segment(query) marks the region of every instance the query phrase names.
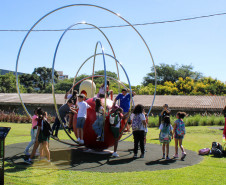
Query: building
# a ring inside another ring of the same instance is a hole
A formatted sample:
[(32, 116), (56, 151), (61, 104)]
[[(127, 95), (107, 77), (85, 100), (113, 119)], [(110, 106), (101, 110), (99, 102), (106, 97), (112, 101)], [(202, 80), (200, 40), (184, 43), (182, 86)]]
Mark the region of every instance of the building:
[(63, 72), (64, 71), (57, 71), (59, 81), (60, 80), (68, 79), (68, 75), (64, 75)]

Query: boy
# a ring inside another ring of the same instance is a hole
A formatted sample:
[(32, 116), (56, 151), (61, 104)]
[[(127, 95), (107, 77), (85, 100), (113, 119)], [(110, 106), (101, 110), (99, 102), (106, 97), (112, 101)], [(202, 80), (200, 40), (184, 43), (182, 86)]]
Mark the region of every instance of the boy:
[[(80, 94), (78, 97), (78, 106), (79, 108), (77, 116), (77, 122), (76, 126), (77, 130), (77, 137), (78, 137), (77, 141), (80, 142), (78, 143), (83, 145), (84, 144), (83, 135), (83, 129), (87, 115), (87, 109), (91, 107), (84, 101), (84, 97), (85, 98), (83, 94)], [(81, 136), (80, 134), (81, 132)]]

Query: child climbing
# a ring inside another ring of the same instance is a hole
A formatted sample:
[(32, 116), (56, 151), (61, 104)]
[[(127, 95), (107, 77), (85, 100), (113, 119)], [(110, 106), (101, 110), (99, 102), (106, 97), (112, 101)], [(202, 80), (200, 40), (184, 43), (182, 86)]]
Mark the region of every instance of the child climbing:
[(92, 124), (93, 129), (97, 135), (97, 137), (96, 141), (101, 141), (99, 140), (103, 141), (104, 138), (103, 137), (101, 138), (103, 128), (104, 118), (104, 109), (102, 105), (101, 101), (98, 97), (95, 101), (95, 106), (96, 116), (96, 120), (93, 125)]
[(175, 122), (173, 132), (175, 140), (175, 155), (172, 157), (177, 158), (178, 158), (178, 143), (179, 141), (179, 145), (182, 152), (182, 155), (181, 160), (184, 160), (185, 156), (186, 158), (186, 153), (183, 146), (182, 147), (182, 143), (185, 133), (186, 133), (185, 129), (185, 125), (183, 121), (183, 119), (186, 115), (186, 113), (184, 112), (179, 112), (176, 114), (177, 120)]
[[(163, 124), (162, 122), (159, 128), (160, 130), (159, 139), (162, 144), (162, 149), (163, 155), (162, 159), (170, 160), (169, 155), (169, 145), (171, 141), (172, 138), (173, 140), (173, 132), (172, 134), (173, 129), (172, 125), (170, 123), (170, 118), (169, 116), (165, 116), (163, 122), (164, 120)], [(166, 156), (165, 153), (165, 148), (166, 150)]]

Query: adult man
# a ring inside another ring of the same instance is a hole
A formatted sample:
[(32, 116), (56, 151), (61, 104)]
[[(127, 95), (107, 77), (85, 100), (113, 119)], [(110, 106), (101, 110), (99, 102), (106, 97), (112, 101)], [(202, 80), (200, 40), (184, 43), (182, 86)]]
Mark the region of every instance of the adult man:
[[(123, 118), (125, 121), (126, 122), (128, 118), (129, 115), (130, 103), (131, 98), (129, 93), (128, 93), (126, 89), (122, 89), (121, 93), (122, 92), (123, 93), (118, 94), (118, 95), (115, 99), (113, 103), (113, 105), (115, 105), (117, 100), (121, 101), (120, 102), (120, 105), (119, 105), (123, 110)], [(127, 132), (130, 132), (130, 129), (128, 123), (127, 126)], [(136, 94), (133, 90), (132, 95), (132, 97), (136, 95)]]
[[(59, 109), (59, 112), (61, 120), (65, 123), (65, 119), (64, 118), (68, 113), (72, 111), (72, 112), (76, 113), (75, 109), (74, 111), (72, 107), (73, 103), (72, 100), (69, 99), (66, 104), (62, 105)], [(60, 120), (59, 122), (58, 116), (56, 116), (55, 121), (52, 127), (53, 133), (52, 135), (56, 137), (58, 136), (58, 132), (60, 125)], [(55, 130), (55, 135), (54, 133)]]

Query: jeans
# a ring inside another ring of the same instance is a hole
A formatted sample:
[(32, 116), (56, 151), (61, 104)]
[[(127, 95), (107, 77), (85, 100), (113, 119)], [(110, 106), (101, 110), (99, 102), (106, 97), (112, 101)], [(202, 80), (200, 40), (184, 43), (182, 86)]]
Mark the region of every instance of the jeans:
[[(55, 130), (55, 134), (53, 135), (58, 136), (58, 131), (61, 123), (60, 122), (57, 116), (55, 119), (55, 121), (52, 127), (52, 131), (54, 132)], [(64, 124), (66, 122), (64, 118), (63, 120), (61, 117), (61, 119), (63, 122)]]
[(104, 124), (103, 120), (103, 116), (101, 115), (102, 116), (97, 116), (97, 118), (93, 125), (92, 124), (93, 129), (97, 135), (97, 136), (101, 136), (103, 128), (103, 122)]
[(137, 154), (138, 152), (138, 144), (140, 144), (141, 153), (144, 154), (144, 140), (145, 132), (142, 130), (136, 130), (138, 131), (133, 131), (134, 141), (134, 154)]
[(30, 134), (31, 134), (31, 140), (25, 149), (25, 152), (29, 152), (29, 150), (33, 144), (34, 144), (36, 139), (37, 129), (33, 129), (32, 127)]

